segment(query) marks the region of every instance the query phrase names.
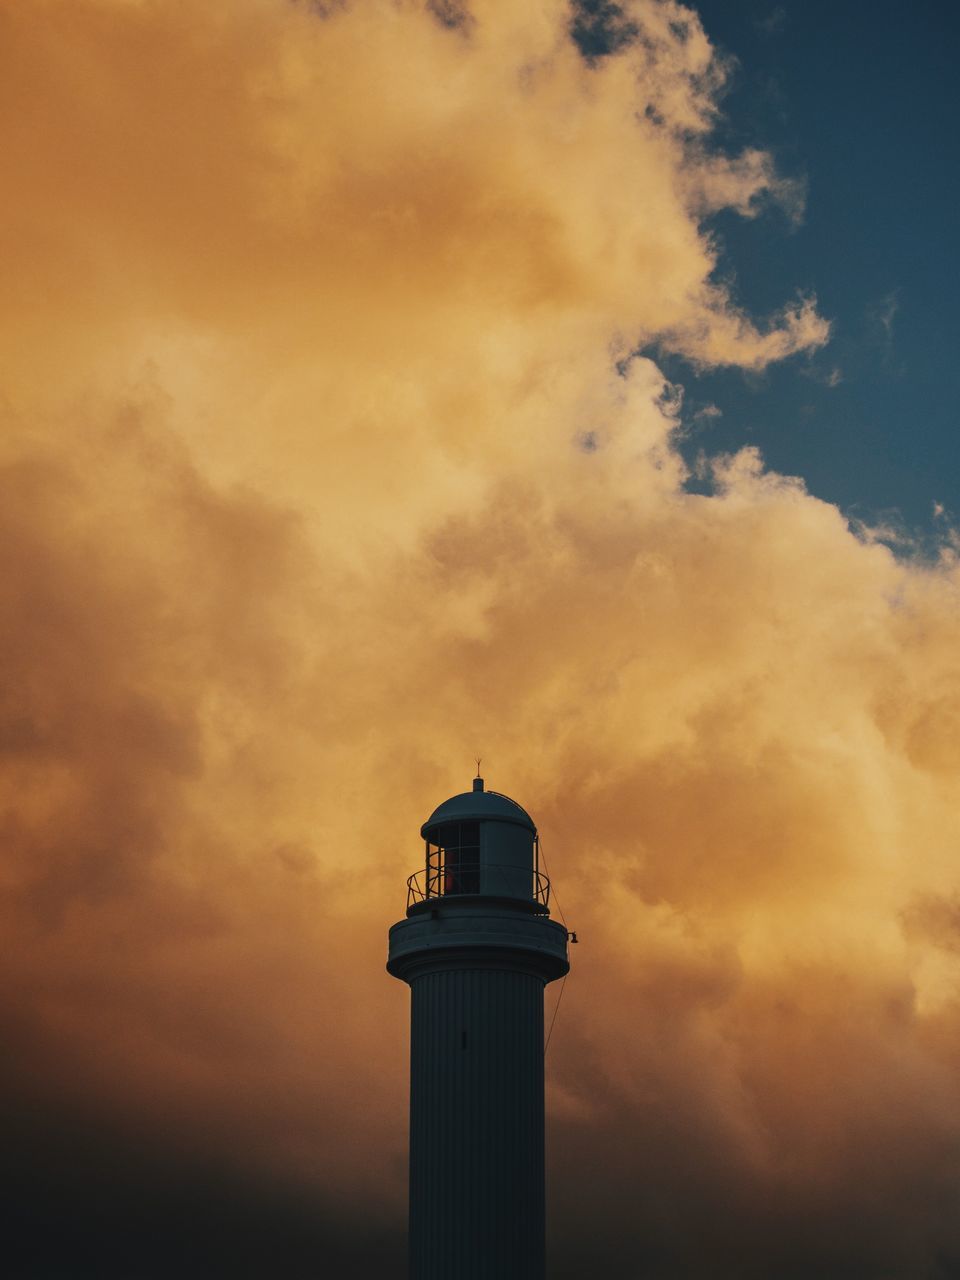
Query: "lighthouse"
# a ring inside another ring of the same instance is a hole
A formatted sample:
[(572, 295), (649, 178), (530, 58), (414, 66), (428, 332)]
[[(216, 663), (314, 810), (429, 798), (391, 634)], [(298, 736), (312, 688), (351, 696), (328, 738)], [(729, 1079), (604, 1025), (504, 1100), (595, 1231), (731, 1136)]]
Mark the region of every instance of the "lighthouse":
[(567, 930), (549, 918), (549, 883), (540, 868), (538, 831), (529, 814), (511, 798), (486, 789), (478, 776), (471, 790), (448, 799), (423, 823), (424, 866), (407, 879), (407, 915), (390, 929), (387, 971), (411, 986), (411, 1076), (410, 1087), (409, 1280), (545, 1280), (544, 1077), (543, 1000), (545, 985), (568, 972)]

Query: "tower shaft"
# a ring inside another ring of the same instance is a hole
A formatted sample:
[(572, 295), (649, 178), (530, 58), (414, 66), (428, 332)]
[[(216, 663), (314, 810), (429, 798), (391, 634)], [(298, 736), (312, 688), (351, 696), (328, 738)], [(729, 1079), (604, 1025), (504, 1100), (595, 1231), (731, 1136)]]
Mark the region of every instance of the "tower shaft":
[(424, 974), (412, 981), (410, 1144), (410, 1280), (544, 1280), (544, 1158), (543, 979), (522, 969), (458, 967)]

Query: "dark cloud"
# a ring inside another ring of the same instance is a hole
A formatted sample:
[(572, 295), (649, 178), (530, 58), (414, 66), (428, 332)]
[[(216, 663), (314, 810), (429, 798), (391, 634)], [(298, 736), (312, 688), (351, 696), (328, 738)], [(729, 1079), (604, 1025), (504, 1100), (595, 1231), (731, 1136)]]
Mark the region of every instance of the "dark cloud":
[(4, 1200), (4, 1273), (13, 1280), (50, 1280), (67, 1275), (82, 1280), (164, 1280), (173, 1275), (210, 1278), (288, 1276), (295, 1280), (332, 1272), (359, 1278), (404, 1274), (404, 1225), (398, 1214), (387, 1216), (375, 1198), (370, 1204), (338, 1202), (308, 1185), (238, 1170), (236, 1159), (218, 1159), (184, 1133), (164, 1136), (152, 1130), (149, 1114), (130, 1114), (121, 1122), (112, 1106), (93, 1108), (75, 1099), (53, 1098), (29, 1091), (6, 1072), (5, 1077), (4, 1150), (0, 1165), (0, 1187)]

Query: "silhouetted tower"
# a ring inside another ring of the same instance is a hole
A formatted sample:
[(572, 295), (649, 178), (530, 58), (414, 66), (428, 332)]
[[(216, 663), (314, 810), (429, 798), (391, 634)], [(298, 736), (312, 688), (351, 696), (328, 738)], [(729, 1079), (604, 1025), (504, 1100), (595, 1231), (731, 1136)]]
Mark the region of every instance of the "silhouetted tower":
[(409, 878), (406, 918), (390, 928), (388, 972), (410, 984), (412, 992), (409, 1226), (410, 1280), (543, 1280), (545, 1267), (543, 995), (545, 984), (568, 972), (567, 929), (549, 919), (549, 884), (540, 871), (537, 829), (526, 811), (506, 796), (486, 790), (479, 776), (470, 791), (441, 803), (420, 830), (426, 842), (425, 868)]

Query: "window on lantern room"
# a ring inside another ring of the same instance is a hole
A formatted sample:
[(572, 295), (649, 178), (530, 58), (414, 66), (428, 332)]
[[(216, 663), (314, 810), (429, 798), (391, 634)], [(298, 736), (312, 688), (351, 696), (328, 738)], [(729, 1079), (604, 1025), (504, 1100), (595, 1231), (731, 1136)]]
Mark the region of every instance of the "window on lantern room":
[(444, 894), (480, 893), (480, 831), (478, 822), (450, 823), (438, 833), (441, 844), (444, 870)]

